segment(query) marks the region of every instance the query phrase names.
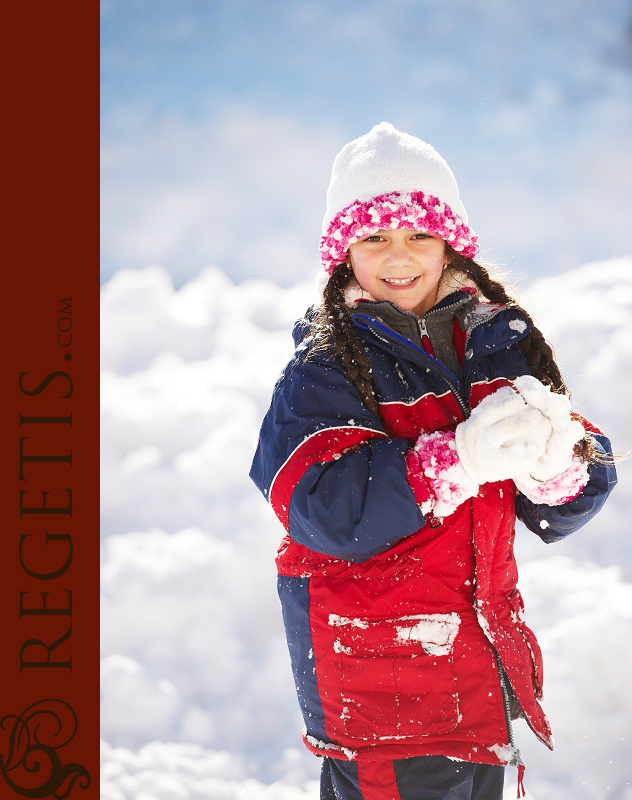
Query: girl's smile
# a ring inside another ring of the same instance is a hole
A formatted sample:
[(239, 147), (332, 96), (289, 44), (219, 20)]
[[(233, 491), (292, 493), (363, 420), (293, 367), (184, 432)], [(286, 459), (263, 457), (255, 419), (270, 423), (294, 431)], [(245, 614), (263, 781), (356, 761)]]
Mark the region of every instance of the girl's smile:
[(444, 240), (421, 231), (405, 229), (389, 229), (367, 236), (350, 246), (349, 257), (356, 279), (363, 290), (376, 300), (395, 302), (400, 308), (422, 316), (435, 304), (438, 287), (445, 261), (445, 244)]
[(382, 280), (390, 285), (394, 286), (398, 286), (405, 287), (410, 286), (413, 282), (418, 280), (419, 276), (403, 279), (398, 279), (390, 278), (392, 279), (383, 278)]

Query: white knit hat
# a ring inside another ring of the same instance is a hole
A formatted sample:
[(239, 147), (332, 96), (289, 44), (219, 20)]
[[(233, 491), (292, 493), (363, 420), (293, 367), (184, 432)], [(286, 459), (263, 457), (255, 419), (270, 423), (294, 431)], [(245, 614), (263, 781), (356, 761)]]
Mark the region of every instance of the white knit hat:
[(425, 231), (442, 238), (463, 255), (472, 257), (478, 252), (477, 237), (467, 224), (468, 218), (460, 198), (455, 178), (448, 165), (432, 146), (415, 137), (397, 130), (390, 123), (382, 122), (366, 134), (346, 144), (335, 158), (327, 195), (327, 206), (320, 245), (321, 258), (326, 272), (330, 274), (337, 264), (344, 262), (349, 245), (380, 229), (406, 228)]

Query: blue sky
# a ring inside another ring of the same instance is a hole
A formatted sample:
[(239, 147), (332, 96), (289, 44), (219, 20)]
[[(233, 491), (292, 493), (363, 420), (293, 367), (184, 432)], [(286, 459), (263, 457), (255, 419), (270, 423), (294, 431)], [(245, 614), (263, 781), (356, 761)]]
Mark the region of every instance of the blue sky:
[(478, 0), (448, 0), (439, 4), (425, 0), (291, 2), (284, 0), (102, 0), (102, 92), (103, 280), (119, 269), (162, 264), (180, 285), (211, 263), (237, 280), (264, 276), (285, 284), (310, 276), (318, 265), (317, 245), (331, 161), (342, 145), (383, 119), (432, 143), (453, 167), (472, 225), (480, 237), (484, 256), (527, 276), (564, 270), (591, 260), (629, 253), (629, 210), (632, 194), (632, 68), (629, 2), (622, 0)]

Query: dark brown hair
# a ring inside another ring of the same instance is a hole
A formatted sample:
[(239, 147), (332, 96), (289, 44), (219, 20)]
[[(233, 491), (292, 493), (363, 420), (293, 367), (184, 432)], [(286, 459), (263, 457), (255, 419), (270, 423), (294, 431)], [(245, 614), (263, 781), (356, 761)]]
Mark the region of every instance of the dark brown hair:
[(554, 355), (553, 349), (536, 326), (528, 312), (509, 295), (504, 285), (490, 276), (488, 269), (483, 265), (456, 252), (448, 245), (446, 249), (451, 267), (454, 271), (463, 273), (473, 281), (488, 301), (516, 308), (528, 323), (531, 331), (520, 341), (520, 346), (533, 375), (541, 382), (551, 387), (553, 391), (571, 396), (570, 392), (564, 381)]
[[(379, 407), (374, 388), (370, 364), (352, 322), (350, 310), (345, 300), (345, 291), (354, 278), (351, 266), (345, 262), (335, 268), (324, 290), (323, 301), (314, 318), (313, 323), (318, 340), (317, 348), (332, 347), (339, 356), (350, 378), (368, 409), (379, 418)], [(454, 251), (450, 246), (446, 244), (446, 253), (451, 271), (463, 274), (473, 281), (487, 300), (516, 308), (529, 323), (530, 331), (521, 341), (520, 345), (532, 374), (541, 382), (551, 387), (553, 391), (570, 395), (554, 356), (553, 349), (533, 322), (530, 315), (510, 296), (502, 283), (491, 277), (487, 268), (483, 265)], [(588, 436), (577, 445), (577, 451), (582, 459), (591, 461), (598, 458), (592, 438)]]

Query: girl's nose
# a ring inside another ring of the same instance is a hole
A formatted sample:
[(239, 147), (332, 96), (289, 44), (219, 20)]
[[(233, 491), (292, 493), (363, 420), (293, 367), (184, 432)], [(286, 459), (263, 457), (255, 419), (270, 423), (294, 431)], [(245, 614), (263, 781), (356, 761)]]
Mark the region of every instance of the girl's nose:
[(407, 241), (395, 240), (390, 242), (387, 253), (387, 258), (389, 262), (394, 264), (407, 263), (410, 259), (410, 253)]

